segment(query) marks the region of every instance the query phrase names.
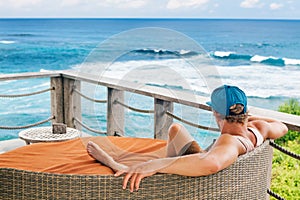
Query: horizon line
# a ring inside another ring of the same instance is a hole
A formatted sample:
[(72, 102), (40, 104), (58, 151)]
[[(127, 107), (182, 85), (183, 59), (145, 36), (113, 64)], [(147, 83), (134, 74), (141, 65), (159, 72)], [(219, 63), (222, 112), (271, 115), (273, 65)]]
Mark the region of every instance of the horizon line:
[(158, 20), (162, 19), (171, 20), (296, 20), (294, 21), (300, 20), (300, 19), (294, 18), (229, 18), (213, 17), (209, 18), (203, 17), (0, 17), (0, 21), (2, 19), (113, 19), (117, 20), (126, 19), (142, 19), (146, 20), (148, 19), (153, 20), (157, 19)]

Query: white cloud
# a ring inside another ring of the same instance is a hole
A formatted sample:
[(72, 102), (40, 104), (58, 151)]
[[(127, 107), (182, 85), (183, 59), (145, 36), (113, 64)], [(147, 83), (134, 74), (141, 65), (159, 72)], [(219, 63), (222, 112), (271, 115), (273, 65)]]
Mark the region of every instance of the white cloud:
[(270, 7), (271, 10), (277, 10), (281, 8), (282, 6), (283, 8), (283, 4), (275, 3), (271, 3), (269, 7)]
[(7, 2), (6, 0), (6, 5), (9, 5), (14, 8), (19, 8), (30, 7), (35, 6), (43, 2), (40, 0), (20, 0), (22, 1), (18, 0), (8, 0)]
[(121, 8), (139, 8), (145, 6), (148, 2), (148, 0), (105, 0), (106, 4), (109, 5), (113, 6), (117, 6)]
[(263, 4), (260, 4), (259, 0), (243, 0), (245, 1), (241, 2), (240, 6), (244, 8), (252, 8), (259, 7)]
[[(300, 19), (300, 15), (297, 11), (300, 5), (300, 0), (234, 0), (230, 1), (210, 0), (0, 0), (0, 17), (196, 17), (239, 18), (287, 18)], [(256, 15), (250, 10), (246, 12), (245, 8), (266, 8)], [(241, 6), (238, 8), (228, 12), (231, 8), (236, 6)]]
[(182, 1), (184, 0), (169, 0), (167, 4), (167, 9), (176, 9), (184, 7), (198, 7), (205, 4), (209, 2), (209, 0), (188, 0)]
[(148, 2), (148, 0), (104, 0), (100, 1), (96, 0), (62, 0), (61, 5), (64, 7), (79, 7), (81, 6), (90, 7), (91, 10), (95, 9), (95, 7), (101, 8), (105, 8), (109, 7), (114, 8), (120, 8), (124, 9), (129, 8), (139, 8), (145, 6)]
[(125, 1), (123, 5), (122, 3), (122, 7), (125, 8), (140, 8), (146, 5), (147, 3), (147, 1), (141, 0), (133, 0), (131, 1)]
[(81, 3), (80, 0), (62, 0), (61, 5), (64, 6), (68, 7), (71, 6), (76, 6), (80, 4)]

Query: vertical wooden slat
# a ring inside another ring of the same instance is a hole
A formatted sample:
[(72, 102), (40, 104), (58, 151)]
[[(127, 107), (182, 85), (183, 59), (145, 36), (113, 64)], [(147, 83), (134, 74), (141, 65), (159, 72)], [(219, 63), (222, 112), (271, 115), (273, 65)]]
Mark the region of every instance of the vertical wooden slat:
[[(73, 103), (72, 108), (73, 106), (73, 111), (74, 115), (72, 116), (72, 120), (74, 116), (75, 117), (79, 120), (82, 121), (82, 116), (81, 103), (81, 99), (80, 95), (76, 94), (75, 93), (72, 89), (72, 94), (71, 92)], [(81, 91), (81, 81), (76, 80), (73, 85), (73, 89), (77, 89), (77, 90)], [(75, 126), (74, 121), (73, 119), (72, 122), (73, 127), (79, 130), (83, 129), (82, 128), (81, 126)]]
[(81, 121), (82, 120), (81, 113), (81, 100), (80, 96), (73, 92), (73, 89), (76, 89), (80, 91), (81, 86), (80, 81), (76, 81), (73, 79), (64, 78), (64, 82), (63, 80), (64, 86), (64, 112), (65, 124), (69, 127), (74, 128), (81, 129), (81, 126), (75, 127), (74, 121), (73, 118), (76, 118)]
[(63, 100), (63, 81), (62, 77), (52, 77), (50, 83), (51, 81), (51, 87), (54, 87), (54, 90), (51, 91), (51, 112), (54, 117), (55, 115), (55, 119), (52, 120), (52, 122), (59, 123), (64, 123), (64, 110), (63, 105), (64, 107)]
[(154, 102), (154, 107), (155, 111), (154, 118), (154, 138), (158, 139), (162, 139), (166, 140), (168, 137), (168, 130), (170, 126), (173, 122), (173, 118), (167, 116), (166, 111), (171, 111), (169, 112), (173, 113), (173, 102), (161, 100), (162, 99), (155, 99)]
[(117, 134), (120, 135), (124, 135), (124, 122), (125, 120), (124, 107), (117, 103), (115, 101), (124, 102), (124, 91), (119, 90), (110, 88), (108, 88), (107, 99), (107, 135), (113, 135)]

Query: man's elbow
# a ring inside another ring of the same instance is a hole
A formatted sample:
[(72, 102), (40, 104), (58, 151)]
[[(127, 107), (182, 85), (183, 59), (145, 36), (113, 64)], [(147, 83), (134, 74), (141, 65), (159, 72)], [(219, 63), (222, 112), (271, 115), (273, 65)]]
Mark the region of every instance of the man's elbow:
[(204, 176), (214, 174), (222, 170), (223, 169), (222, 166), (218, 160), (212, 159), (210, 159), (206, 161), (205, 168), (201, 167), (198, 172), (199, 172), (198, 176)]
[(221, 167), (220, 169), (219, 165), (212, 165), (210, 169), (209, 170), (207, 175), (215, 174), (219, 172), (220, 170), (221, 172)]
[(288, 128), (285, 124), (281, 123), (279, 124), (277, 125), (279, 126), (275, 126), (268, 134), (268, 137), (267, 138), (271, 139), (275, 139), (279, 138), (283, 136), (288, 132)]
[(221, 164), (217, 161), (212, 161), (211, 166), (209, 170), (210, 174), (214, 174), (222, 170), (223, 168)]
[(279, 137), (281, 137), (285, 135), (288, 131), (288, 127), (284, 124), (282, 124), (281, 133), (280, 131)]
[(288, 132), (288, 128), (285, 124), (284, 126), (283, 135), (284, 135)]

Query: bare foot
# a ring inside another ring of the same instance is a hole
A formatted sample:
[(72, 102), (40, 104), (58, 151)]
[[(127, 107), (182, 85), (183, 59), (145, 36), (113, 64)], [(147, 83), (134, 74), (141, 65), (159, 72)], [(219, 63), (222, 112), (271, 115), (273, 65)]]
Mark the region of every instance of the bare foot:
[(96, 144), (94, 142), (90, 141), (89, 141), (87, 145), (87, 150), (90, 155), (97, 160), (103, 164), (111, 168), (115, 171), (123, 171), (127, 169), (128, 167), (125, 165), (121, 164), (117, 162), (109, 155)]

